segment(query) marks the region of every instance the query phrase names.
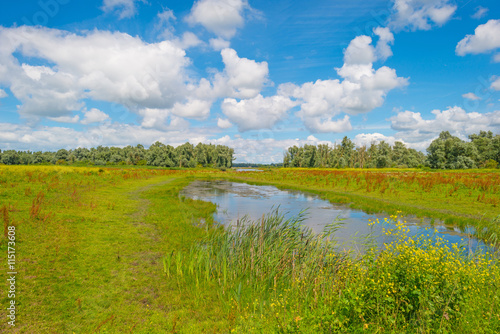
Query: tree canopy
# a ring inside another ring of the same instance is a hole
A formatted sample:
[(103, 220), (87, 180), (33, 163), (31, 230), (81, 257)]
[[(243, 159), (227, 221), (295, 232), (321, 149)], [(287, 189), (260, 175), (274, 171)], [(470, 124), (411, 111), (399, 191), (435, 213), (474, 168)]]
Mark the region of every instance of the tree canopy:
[(205, 144), (199, 143), (196, 147), (189, 143), (183, 144), (177, 147), (170, 146), (157, 141), (146, 150), (143, 145), (131, 146), (127, 146), (122, 148), (99, 146), (96, 148), (78, 148), (71, 150), (61, 149), (56, 152), (44, 152), (18, 151), (12, 150), (0, 151), (0, 163), (11, 165), (20, 164), (68, 164), (79, 163), (97, 165), (145, 165), (165, 167), (178, 167), (193, 168), (198, 166), (209, 167), (219, 167), (230, 168), (234, 159), (234, 149), (221, 145)]
[(393, 146), (382, 140), (377, 144), (373, 143), (369, 146), (355, 147), (354, 143), (347, 137), (343, 138), (340, 145), (334, 145), (334, 147), (324, 144), (315, 145), (293, 146), (284, 152), (283, 165), (287, 167), (318, 167), (341, 168), (373, 168), (404, 167), (413, 168), (421, 166), (426, 166), (437, 169), (496, 168), (500, 162), (500, 135), (494, 136), (491, 131), (482, 131), (478, 134), (473, 134), (468, 137), (470, 141), (465, 141), (452, 135), (447, 131), (443, 131), (430, 145), (427, 149), (427, 156), (421, 152), (407, 147), (402, 142), (396, 141)]

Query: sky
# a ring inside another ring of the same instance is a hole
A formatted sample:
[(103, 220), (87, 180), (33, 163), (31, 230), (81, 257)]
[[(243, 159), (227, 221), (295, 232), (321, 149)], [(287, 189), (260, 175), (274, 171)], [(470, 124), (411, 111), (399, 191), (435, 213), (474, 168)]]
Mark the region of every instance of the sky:
[(484, 130), (500, 134), (500, 3), (496, 0), (348, 0), (273, 1), (253, 0), (210, 0), (188, 1), (166, 0), (24, 0), (2, 2), (0, 12), (0, 149), (51, 151), (81, 147), (143, 145), (147, 147), (157, 141), (174, 146), (190, 141), (226, 145), (235, 149), (235, 162), (280, 163), (288, 146), (310, 144), (338, 144), (345, 135), (359, 146), (385, 141), (391, 144), (397, 141), (423, 152), (442, 130), (466, 140), (468, 135)]

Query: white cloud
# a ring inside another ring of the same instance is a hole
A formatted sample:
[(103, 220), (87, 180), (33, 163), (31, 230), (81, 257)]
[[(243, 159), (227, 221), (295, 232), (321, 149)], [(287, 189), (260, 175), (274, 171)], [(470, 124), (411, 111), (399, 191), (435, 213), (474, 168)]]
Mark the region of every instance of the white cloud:
[(480, 100), (482, 99), (475, 94), (471, 92), (468, 93), (464, 94), (463, 93), (462, 97), (467, 99), (474, 100)]
[(494, 80), (491, 85), (490, 87), (495, 90), (500, 91), (500, 77), (499, 77), (495, 79)]
[(96, 147), (100, 145), (124, 147), (124, 146), (141, 144), (148, 146), (157, 141), (176, 146), (184, 143), (188, 141), (192, 143), (205, 142), (209, 140), (209, 134), (196, 129), (185, 131), (185, 128), (179, 126), (173, 121), (174, 124), (165, 130), (144, 127), (135, 125), (112, 123), (103, 123), (93, 127), (90, 127), (84, 131), (78, 131), (74, 129), (65, 127), (54, 127), (40, 126), (35, 128), (25, 125), (6, 123), (0, 123), (0, 145), (2, 149), (30, 150), (34, 151), (39, 150), (50, 150), (54, 151), (62, 148), (71, 149), (79, 147)]
[(383, 141), (390, 144), (390, 145), (394, 145), (396, 138), (392, 136), (386, 136), (382, 134), (378, 133), (371, 133), (364, 134), (366, 133), (363, 133), (356, 135), (353, 141), (358, 147), (364, 146), (369, 147), (373, 143), (377, 144)]
[(220, 128), (225, 129), (232, 127), (233, 125), (228, 119), (224, 119), (218, 118), (217, 122), (217, 126)]
[[(67, 116), (76, 110), (80, 110), (84, 105), (81, 101), (87, 98), (122, 104), (133, 111), (143, 108), (171, 108), (176, 103), (186, 99), (187, 90), (186, 83), (190, 80), (184, 70), (190, 63), (184, 50), (171, 41), (164, 41), (157, 43), (148, 43), (124, 33), (93, 30), (79, 35), (59, 30), (36, 27), (0, 28), (0, 44), (2, 48), (0, 55), (0, 82), (8, 86), (15, 97), (22, 102), (19, 111), (24, 117), (35, 116), (43, 116), (54, 117)], [(20, 53), (25, 59), (36, 58), (46, 61), (48, 65), (19, 64), (15, 52)]]
[(486, 23), (478, 26), (475, 30), (474, 35), (467, 35), (457, 44), (456, 49), (456, 54), (462, 56), (469, 54), (477, 54), (486, 52), (494, 50), (500, 47), (500, 20), (490, 20)]
[(107, 120), (110, 119), (109, 115), (95, 108), (93, 108), (88, 111), (85, 108), (82, 112), (84, 113), (84, 119), (82, 119), (81, 123), (86, 125), (88, 124), (95, 123), (99, 123)]
[(394, 44), (394, 37), (389, 28), (378, 27), (374, 29), (374, 33), (379, 37), (379, 39), (376, 46), (376, 50), (377, 58), (382, 60), (386, 60), (388, 58), (393, 55), (390, 45)]
[(157, 16), (161, 23), (169, 23), (170, 21), (174, 21), (178, 18), (176, 18), (173, 11), (167, 8), (166, 7), (163, 11), (158, 13)]
[(51, 117), (48, 117), (48, 120), (49, 119), (56, 122), (65, 123), (78, 123), (78, 122), (80, 118), (78, 115), (76, 115), (72, 117), (70, 116)]
[(495, 56), (494, 54), (493, 61), (498, 63), (499, 61), (500, 63), (500, 53), (497, 53)]
[(239, 101), (229, 98), (224, 99), (221, 108), (223, 112), (229, 119), (233, 123), (237, 124), (239, 131), (243, 131), (259, 129), (271, 129), (277, 122), (285, 117), (288, 110), (294, 107), (297, 104), (286, 97), (281, 96), (264, 97), (260, 94), (253, 98)]
[(368, 65), (372, 63), (377, 60), (375, 53), (375, 48), (371, 45), (372, 41), (371, 37), (365, 35), (361, 35), (354, 38), (349, 44), (344, 53), (344, 60), (345, 64), (353, 65), (354, 64), (364, 65)]
[(55, 75), (56, 73), (51, 68), (44, 66), (32, 66), (23, 63), (21, 66), (25, 73), (28, 77), (35, 81), (40, 81), (42, 75)]
[(348, 117), (338, 120), (332, 120), (341, 113), (346, 113), (352, 115), (369, 112), (375, 108), (380, 107), (384, 102), (386, 94), (393, 89), (403, 87), (408, 84), (408, 79), (397, 76), (395, 69), (384, 66), (376, 70), (372, 67), (374, 61), (385, 58), (389, 53), (388, 44), (393, 38), (392, 34), (386, 29), (375, 30), (384, 46), (381, 52), (377, 52), (376, 48), (371, 45), (372, 39), (368, 36), (359, 36), (353, 39), (345, 51), (343, 67), (337, 69), (337, 74), (345, 80), (319, 80), (305, 83), (300, 86), (289, 84), (279, 85), (279, 91), (281, 95), (293, 97), (301, 103), (301, 109), (297, 115), (301, 118), (308, 129), (313, 132), (340, 132), (352, 129)]
[(172, 114), (182, 117), (198, 119), (205, 119), (208, 117), (212, 103), (211, 101), (194, 99), (191, 99), (184, 103), (176, 103), (172, 109)]
[(175, 29), (172, 23), (177, 20), (172, 10), (167, 8), (157, 14), (156, 20), (154, 28), (158, 33), (158, 37), (164, 39), (173, 39), (174, 37)]
[(488, 8), (485, 8), (481, 6), (479, 6), (475, 8), (476, 11), (471, 17), (475, 19), (480, 19), (486, 16), (489, 10)]
[(307, 128), (313, 130), (314, 132), (325, 133), (339, 133), (346, 132), (352, 130), (352, 126), (348, 115), (345, 115), (343, 119), (334, 120), (330, 117), (325, 118), (321, 117), (308, 117), (304, 119), (304, 123)]
[(229, 48), (230, 46), (230, 42), (224, 39), (220, 38), (213, 38), (209, 40), (209, 43), (213, 50), (217, 51), (221, 51), (222, 49)]
[(413, 147), (416, 145), (424, 146), (437, 137), (441, 131), (448, 131), (452, 134), (463, 138), (467, 135), (477, 133), (482, 130), (487, 131), (489, 130), (498, 133), (500, 130), (500, 110), (488, 113), (484, 113), (472, 112), (468, 113), (462, 108), (455, 106), (442, 111), (440, 110), (433, 110), (434, 119), (424, 119), (420, 113), (408, 111), (400, 112), (397, 115), (390, 118), (392, 129), (397, 130), (395, 137), (403, 140)]
[(9, 95), (2, 89), (0, 89), (0, 99), (3, 98), (7, 97)]
[(216, 97), (232, 97), (245, 99), (254, 97), (258, 95), (264, 85), (268, 80), (268, 75), (269, 71), (267, 62), (258, 62), (245, 58), (238, 57), (236, 51), (230, 48), (221, 50), (222, 59), (225, 66), (223, 73), (218, 73), (214, 79), (214, 86), (213, 91)]
[(190, 32), (185, 32), (182, 37), (181, 39), (177, 38), (172, 41), (180, 48), (183, 49), (187, 49), (193, 47), (199, 46), (204, 44), (194, 33)]
[(139, 115), (143, 117), (141, 124), (141, 128), (155, 130), (164, 131), (175, 130), (179, 131), (181, 130), (186, 131), (189, 127), (189, 122), (188, 122), (182, 118), (172, 115), (172, 109), (165, 109), (145, 108), (140, 110), (139, 111)]
[(133, 17), (137, 12), (136, 6), (136, 2), (145, 2), (145, 0), (104, 0), (101, 9), (105, 12), (114, 12), (118, 14), (121, 19)]
[(451, 19), (457, 8), (457, 6), (452, 4), (450, 0), (393, 0), (392, 16), (389, 19), (389, 27), (396, 30), (408, 29), (412, 31), (421, 30), (429, 30), (434, 25), (441, 26)]
[(244, 23), (243, 13), (245, 9), (251, 8), (245, 0), (199, 0), (192, 7), (190, 15), (186, 18), (187, 22), (193, 25), (199, 24), (209, 31), (225, 39), (231, 39), (236, 33), (237, 29), (243, 27)]

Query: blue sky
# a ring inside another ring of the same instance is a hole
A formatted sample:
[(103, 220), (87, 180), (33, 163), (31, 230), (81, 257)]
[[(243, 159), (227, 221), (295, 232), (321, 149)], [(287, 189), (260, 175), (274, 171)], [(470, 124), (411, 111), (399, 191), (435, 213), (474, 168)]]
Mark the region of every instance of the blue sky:
[(157, 140), (175, 146), (187, 141), (222, 144), (235, 148), (237, 162), (281, 162), (284, 150), (293, 145), (326, 143), (333, 145), (347, 135), (359, 146), (382, 140), (392, 143), (402, 141), (409, 147), (424, 150), (444, 129), (464, 139), (470, 134), (486, 129), (500, 134), (500, 4), (496, 1), (410, 0), (371, 1), (337, 1), (327, 0), (297, 1), (205, 0), (193, 1), (113, 0), (86, 1), (66, 0), (27, 0), (22, 2), (4, 2), (0, 11), (0, 149), (35, 150), (52, 150), (81, 147), (143, 145), (148, 146)]

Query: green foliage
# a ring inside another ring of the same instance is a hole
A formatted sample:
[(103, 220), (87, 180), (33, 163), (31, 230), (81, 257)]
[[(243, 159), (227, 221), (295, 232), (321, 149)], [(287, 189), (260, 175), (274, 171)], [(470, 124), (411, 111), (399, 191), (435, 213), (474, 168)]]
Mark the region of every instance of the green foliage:
[(175, 148), (157, 141), (146, 150), (141, 144), (135, 147), (129, 146), (123, 148), (98, 146), (97, 148), (79, 148), (72, 150), (61, 149), (56, 152), (42, 152), (18, 151), (11, 150), (0, 152), (0, 162), (7, 165), (17, 165), (21, 164), (25, 165), (50, 163), (59, 165), (64, 164), (74, 164), (81, 165), (90, 164), (98, 166), (111, 165), (138, 165), (142, 166), (146, 165), (162, 167), (166, 167), (195, 168), (199, 164), (204, 167), (218, 167), (231, 168), (234, 157), (234, 149), (221, 145), (208, 145), (200, 143), (195, 147), (191, 143), (186, 143)]
[(355, 148), (354, 144), (349, 138), (344, 137), (340, 145), (336, 145), (332, 148), (325, 144), (321, 144), (317, 146), (307, 144), (302, 147), (292, 146), (284, 153), (283, 162), (283, 167), (298, 167), (307, 168), (311, 167), (342, 168), (386, 168), (390, 167), (409, 168), (414, 168), (428, 164), (433, 169), (471, 169), (479, 166), (487, 168), (496, 168), (490, 161), (500, 162), (500, 135), (493, 136), (491, 131), (487, 132), (483, 131), (469, 136), (470, 142), (466, 142), (452, 135), (447, 131), (443, 131), (430, 145), (427, 149), (427, 157), (421, 152), (407, 148), (402, 142), (396, 141), (392, 147), (383, 140), (377, 144), (372, 143), (369, 148), (363, 146)]
[(387, 143), (382, 141), (378, 144), (372, 144), (367, 150), (366, 146), (355, 148), (355, 144), (348, 138), (344, 137), (340, 145), (336, 145), (332, 148), (326, 144), (320, 144), (317, 146), (307, 144), (302, 147), (292, 146), (284, 153), (283, 164), (284, 167), (299, 167), (308, 168), (312, 167), (331, 168), (385, 168), (395, 166), (406, 166), (412, 168), (425, 164), (425, 155), (413, 149), (406, 148), (404, 144), (400, 142), (396, 142), (393, 148)]

